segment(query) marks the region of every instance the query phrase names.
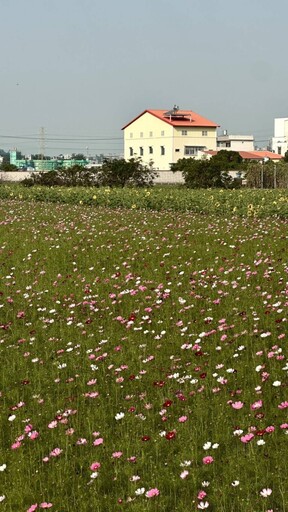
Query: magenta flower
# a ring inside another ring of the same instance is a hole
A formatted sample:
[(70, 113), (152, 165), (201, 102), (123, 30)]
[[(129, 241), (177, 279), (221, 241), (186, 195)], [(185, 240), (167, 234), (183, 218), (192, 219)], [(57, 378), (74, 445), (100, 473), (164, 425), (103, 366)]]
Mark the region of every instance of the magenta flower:
[(205, 456), (202, 460), (203, 464), (208, 465), (208, 464), (212, 464), (214, 461), (213, 457), (211, 456)]
[(90, 470), (93, 471), (97, 471), (101, 466), (102, 465), (98, 462), (93, 462), (90, 466)]

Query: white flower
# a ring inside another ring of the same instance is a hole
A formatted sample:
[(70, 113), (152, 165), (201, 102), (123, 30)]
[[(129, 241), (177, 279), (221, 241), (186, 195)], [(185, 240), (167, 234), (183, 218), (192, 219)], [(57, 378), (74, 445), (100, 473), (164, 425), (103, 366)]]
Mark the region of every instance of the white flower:
[(130, 479), (130, 481), (134, 482), (139, 480), (140, 478), (141, 477), (137, 475), (133, 475)]
[(0, 502), (4, 501), (6, 497), (5, 495), (1, 495), (0, 498)]
[(98, 472), (92, 472), (90, 476), (91, 479), (96, 479), (98, 476)]
[(281, 382), (279, 381), (274, 381), (272, 385), (275, 387), (277, 387), (281, 386)]
[(191, 465), (191, 461), (190, 460), (187, 460), (183, 461), (181, 464), (180, 462), (180, 467), (189, 467)]
[(260, 493), (261, 496), (266, 498), (272, 494), (272, 489), (268, 488), (265, 488), (261, 490)]
[(265, 445), (266, 444), (264, 440), (262, 439), (261, 439), (257, 441), (257, 445), (260, 446)]
[(212, 449), (216, 449), (220, 446), (219, 445), (218, 443), (214, 443), (212, 446)]
[(8, 417), (8, 421), (12, 422), (13, 421), (15, 420), (16, 416), (17, 415), (11, 415)]
[(255, 372), (260, 372), (262, 368), (262, 365), (257, 365), (259, 366), (256, 366), (255, 370), (257, 371)]
[(212, 444), (211, 442), (207, 442), (203, 445), (203, 449), (206, 450), (211, 449), (209, 448), (213, 445)]
[(238, 481), (240, 480), (236, 480), (234, 481), (230, 484), (234, 487), (238, 486), (240, 482)]
[(210, 482), (208, 481), (203, 481), (202, 484), (203, 487), (208, 487), (210, 484)]
[(2, 472), (6, 469), (7, 465), (5, 464), (4, 464), (0, 466), (0, 472)]
[(241, 429), (237, 429), (233, 432), (233, 436), (234, 435), (240, 436), (243, 432), (243, 430)]
[(117, 413), (115, 416), (115, 418), (117, 421), (123, 419), (125, 415), (123, 412), (119, 412), (121, 413)]
[(197, 507), (198, 509), (203, 510), (208, 508), (209, 506), (209, 504), (206, 500), (205, 502), (201, 501), (200, 501)]
[(142, 495), (145, 493), (145, 488), (143, 487), (141, 488), (139, 488), (135, 490), (135, 493), (137, 496)]

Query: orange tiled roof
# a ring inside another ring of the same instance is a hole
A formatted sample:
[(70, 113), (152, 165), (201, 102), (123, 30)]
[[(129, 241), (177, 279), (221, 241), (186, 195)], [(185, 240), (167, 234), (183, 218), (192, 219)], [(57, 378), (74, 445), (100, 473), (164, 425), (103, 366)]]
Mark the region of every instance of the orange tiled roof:
[(146, 113), (150, 113), (152, 115), (173, 126), (186, 127), (210, 127), (217, 128), (219, 125), (190, 110), (178, 110), (176, 115), (171, 114), (171, 116), (167, 115), (167, 110), (159, 110), (149, 109), (144, 111), (139, 115), (127, 124), (122, 128), (123, 130), (142, 116)]
[[(270, 151), (261, 151), (255, 150), (257, 151), (237, 151), (244, 160), (262, 160), (265, 158), (267, 158), (271, 160), (280, 160), (283, 158), (282, 156), (277, 154)], [(216, 155), (219, 151), (208, 150), (206, 151), (202, 151), (212, 156)]]

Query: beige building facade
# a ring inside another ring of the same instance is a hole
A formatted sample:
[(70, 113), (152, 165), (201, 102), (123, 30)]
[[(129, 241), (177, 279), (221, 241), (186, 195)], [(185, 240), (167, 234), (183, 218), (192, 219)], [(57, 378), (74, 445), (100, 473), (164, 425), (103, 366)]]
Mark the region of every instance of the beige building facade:
[[(172, 110), (168, 111), (162, 110), (146, 110), (123, 127), (124, 135), (124, 158), (127, 160), (140, 157), (145, 165), (153, 161), (153, 167), (158, 171), (160, 175), (165, 176), (165, 181), (175, 181), (172, 177), (171, 164), (177, 162), (179, 159), (192, 157), (196, 158), (200, 158), (200, 152), (204, 150), (216, 150), (217, 146), (217, 124), (191, 111), (181, 110), (175, 106)], [(179, 182), (179, 176), (176, 181)]]

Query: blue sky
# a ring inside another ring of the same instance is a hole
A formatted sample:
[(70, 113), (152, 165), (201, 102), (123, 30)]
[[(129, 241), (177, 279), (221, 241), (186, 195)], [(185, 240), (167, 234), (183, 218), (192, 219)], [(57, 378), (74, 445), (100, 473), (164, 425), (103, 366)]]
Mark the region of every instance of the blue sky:
[(0, 148), (8, 149), (16, 146), (24, 152), (40, 152), (40, 129), (44, 126), (46, 153), (51, 155), (75, 151), (110, 154), (122, 152), (122, 126), (148, 107), (170, 109), (175, 103), (181, 108), (190, 109), (216, 122), (230, 133), (253, 134), (260, 147), (273, 135), (274, 117), (288, 117), (287, 98), (288, 69), (287, 64), (287, 30), (288, 0), (280, 0), (276, 3), (266, 0), (129, 0), (0, 0), (1, 12), (0, 42), (1, 46), (0, 87), (1, 94), (0, 127)]

